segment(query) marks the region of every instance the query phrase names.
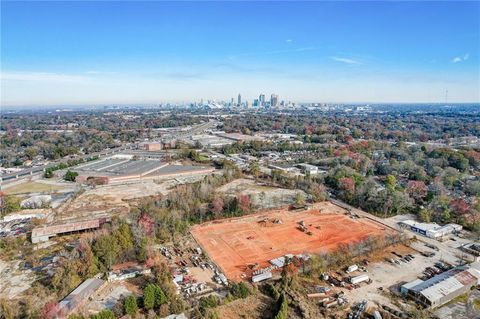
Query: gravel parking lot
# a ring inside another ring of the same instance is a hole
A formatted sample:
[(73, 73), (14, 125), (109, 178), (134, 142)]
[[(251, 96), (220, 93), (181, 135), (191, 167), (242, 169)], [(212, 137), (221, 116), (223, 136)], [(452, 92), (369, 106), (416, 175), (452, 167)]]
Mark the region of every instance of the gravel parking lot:
[[(432, 267), (436, 261), (445, 261), (455, 266), (458, 258), (450, 253), (453, 248), (445, 249), (441, 249), (437, 242), (435, 244), (439, 246), (440, 252), (426, 247), (423, 242), (417, 241), (410, 246), (414, 250), (418, 250), (411, 253), (415, 258), (408, 263), (400, 261), (400, 264), (393, 264), (388, 261), (372, 263), (367, 267), (369, 277), (374, 281), (370, 284), (361, 283), (360, 288), (344, 291), (351, 304), (364, 300), (375, 301), (391, 306), (393, 308), (397, 308), (392, 304), (387, 296), (386, 290), (396, 290), (395, 286), (403, 283), (412, 281), (417, 278), (423, 276), (422, 272), (427, 267)], [(422, 256), (418, 251), (430, 251), (435, 252), (435, 256), (431, 257)], [(388, 258), (399, 260), (400, 259), (392, 253)], [(350, 274), (353, 276), (363, 274), (359, 272)], [(440, 243), (444, 246), (449, 247), (450, 243)]]

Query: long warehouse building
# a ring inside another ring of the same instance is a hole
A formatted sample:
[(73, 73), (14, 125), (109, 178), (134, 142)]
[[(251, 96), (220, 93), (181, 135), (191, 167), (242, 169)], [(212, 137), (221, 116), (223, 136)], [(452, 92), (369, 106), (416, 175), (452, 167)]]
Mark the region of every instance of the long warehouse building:
[(428, 308), (435, 308), (440, 306), (469, 291), (471, 288), (480, 284), (480, 263), (475, 263), (468, 266), (461, 266), (447, 271), (424, 281), (417, 279), (413, 283), (408, 283), (402, 286), (403, 289), (407, 290), (407, 295), (419, 303)]

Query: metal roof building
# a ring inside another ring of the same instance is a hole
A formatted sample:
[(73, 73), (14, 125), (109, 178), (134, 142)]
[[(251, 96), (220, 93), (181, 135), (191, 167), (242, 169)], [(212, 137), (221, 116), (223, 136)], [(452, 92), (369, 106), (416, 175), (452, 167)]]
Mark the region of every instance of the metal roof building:
[(77, 311), (80, 306), (92, 295), (105, 283), (105, 281), (97, 278), (89, 278), (81, 284), (73, 291), (59, 303), (57, 317), (61, 318), (65, 318), (76, 311)]
[(469, 267), (467, 266), (460, 266), (440, 274), (425, 281), (419, 283), (412, 287), (408, 284), (408, 295), (420, 303), (427, 307), (434, 308), (440, 306), (461, 295), (468, 291), (472, 287), (478, 285), (480, 282), (480, 268), (478, 264)]

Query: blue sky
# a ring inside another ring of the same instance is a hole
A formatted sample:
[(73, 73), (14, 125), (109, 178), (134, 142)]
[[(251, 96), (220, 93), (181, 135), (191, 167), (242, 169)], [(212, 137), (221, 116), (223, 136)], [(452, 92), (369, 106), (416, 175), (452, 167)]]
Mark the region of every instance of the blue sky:
[(250, 100), (262, 93), (278, 93), (282, 99), (304, 102), (443, 102), (447, 88), (450, 102), (478, 102), (480, 98), (480, 2), (154, 2), (72, 2), (19, 2), (1, 1), (1, 104), (7, 106), (150, 103), (207, 99), (228, 100), (240, 93)]

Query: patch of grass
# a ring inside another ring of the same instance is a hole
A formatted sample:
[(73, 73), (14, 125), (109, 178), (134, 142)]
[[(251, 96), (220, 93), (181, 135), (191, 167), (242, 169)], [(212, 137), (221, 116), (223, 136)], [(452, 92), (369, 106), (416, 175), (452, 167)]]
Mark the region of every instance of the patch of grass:
[(25, 182), (27, 183), (23, 183), (16, 185), (14, 185), (5, 189), (4, 190), (5, 193), (10, 195), (14, 195), (27, 193), (48, 192), (53, 192), (61, 189), (62, 187), (60, 186), (35, 182)]
[(473, 302), (473, 306), (476, 310), (480, 311), (480, 299), (474, 299)]
[(468, 300), (469, 296), (469, 295), (470, 294), (467, 293), (463, 294), (457, 297), (453, 300), (453, 302), (457, 302), (459, 303), (466, 304)]

